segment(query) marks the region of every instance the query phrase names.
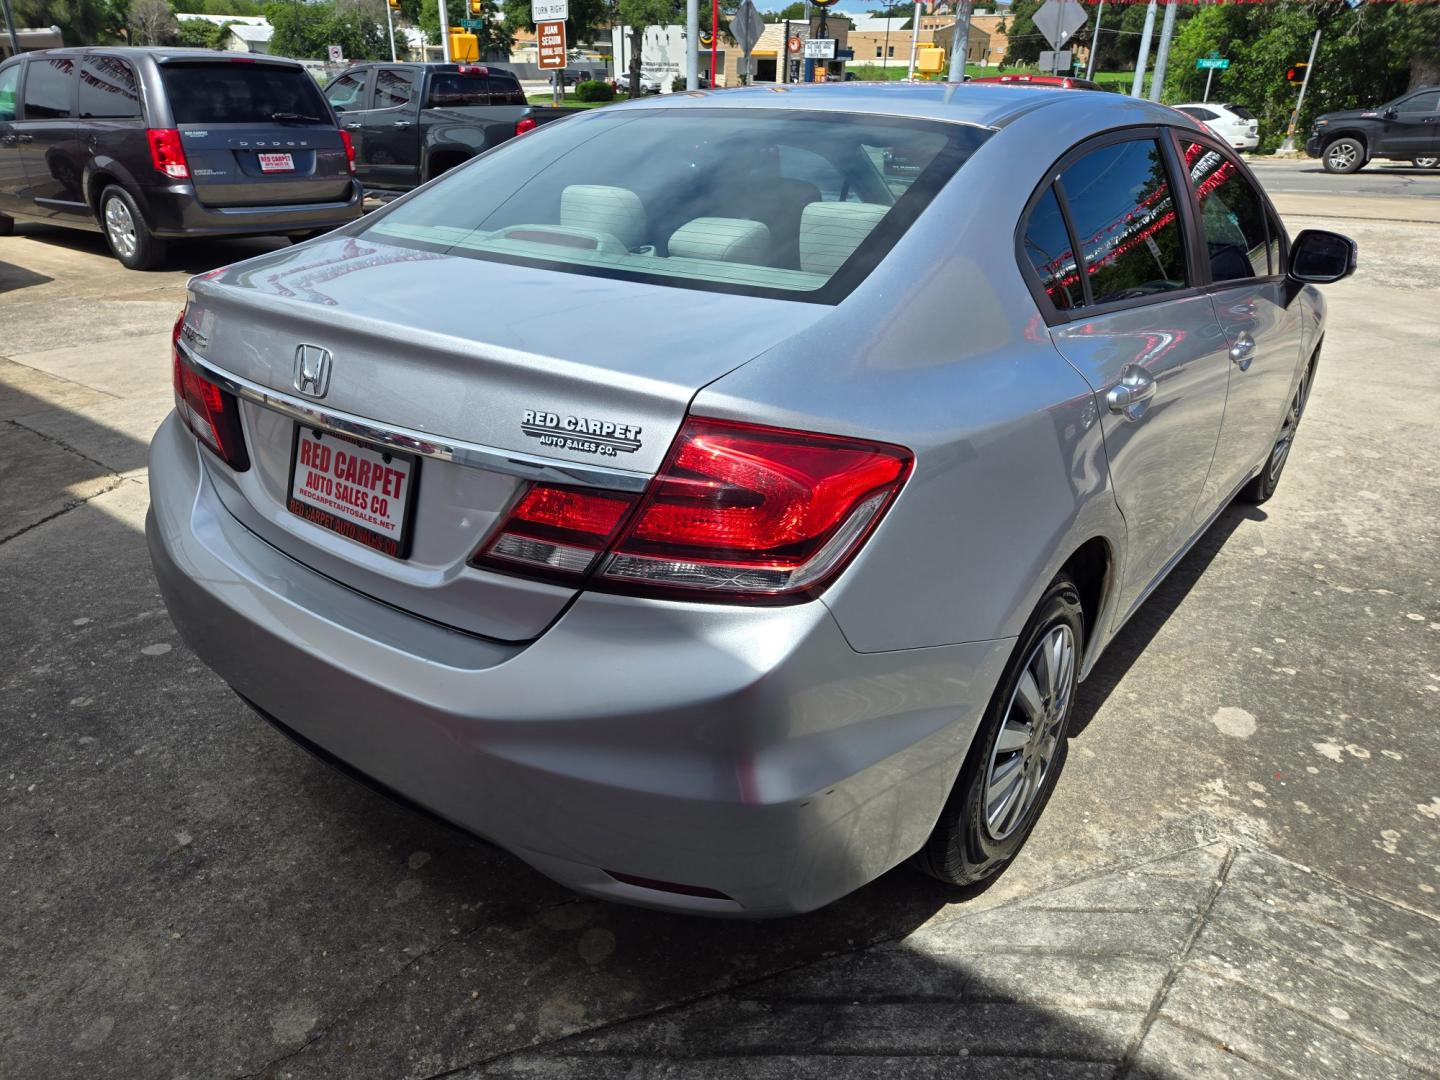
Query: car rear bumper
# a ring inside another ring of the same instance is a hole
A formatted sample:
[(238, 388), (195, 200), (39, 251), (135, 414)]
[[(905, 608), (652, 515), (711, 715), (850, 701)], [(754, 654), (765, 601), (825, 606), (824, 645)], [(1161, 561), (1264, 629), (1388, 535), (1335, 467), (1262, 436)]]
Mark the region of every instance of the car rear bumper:
[[(229, 515), (215, 495), (195, 441), (171, 414), (151, 443), (148, 541), (161, 591), (178, 629), (200, 658), (255, 707), (369, 779), (506, 848), (564, 885), (615, 900), (710, 914), (775, 915), (815, 909), (866, 883), (919, 849), (933, 826), (1013, 643), (1006, 640), (864, 655), (852, 651), (823, 603), (752, 609), (583, 594), (544, 636), (528, 644), (496, 643), (420, 621), (315, 574), (258, 539)], [(728, 899), (685, 894), (621, 882), (607, 872), (716, 891)]]
[(192, 237), (278, 234), (332, 229), (358, 219), (363, 213), (363, 190), (359, 181), (351, 180), (347, 198), (339, 201), (272, 206), (212, 207), (201, 203), (190, 185), (184, 184), (147, 190), (145, 210), (148, 225), (156, 236), (169, 239)]

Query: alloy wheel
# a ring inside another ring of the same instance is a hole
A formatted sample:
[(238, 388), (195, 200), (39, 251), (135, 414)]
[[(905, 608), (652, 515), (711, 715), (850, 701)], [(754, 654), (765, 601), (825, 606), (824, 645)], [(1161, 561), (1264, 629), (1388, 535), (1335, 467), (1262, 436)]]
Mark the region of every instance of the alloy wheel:
[(1307, 371), (1297, 389), (1282, 426), (1281, 433), (1273, 449), (1268, 468), (1268, 478), (1272, 486), (1277, 482), (1287, 460), (1307, 400), (1311, 374)]
[(1327, 150), (1327, 157), (1331, 165), (1341, 171), (1347, 170), (1354, 165), (1358, 157), (1358, 150), (1349, 143), (1342, 142), (1334, 145)]
[(134, 257), (138, 244), (135, 222), (129, 208), (121, 198), (113, 197), (105, 203), (104, 214), (106, 234), (119, 256), (126, 259)]
[(1022, 669), (993, 750), (985, 781), (984, 816), (986, 830), (994, 841), (1002, 841), (1018, 829), (1032, 809), (1049, 774), (1071, 702), (1075, 667), (1075, 638), (1069, 625), (1056, 625), (1037, 642)]
[(1428, 169), (1433, 169), (1440, 165), (1440, 157), (1418, 157), (1413, 160), (1413, 164), (1419, 168)]

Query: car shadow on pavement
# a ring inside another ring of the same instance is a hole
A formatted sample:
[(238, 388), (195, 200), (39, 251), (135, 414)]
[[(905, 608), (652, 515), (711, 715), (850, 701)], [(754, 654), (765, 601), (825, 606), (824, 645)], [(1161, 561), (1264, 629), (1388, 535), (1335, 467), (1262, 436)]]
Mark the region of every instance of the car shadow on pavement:
[(1078, 689), (1076, 705), (1069, 732), (1072, 739), (1081, 734), (1132, 666), (1168, 621), (1222, 549), (1230, 536), (1246, 521), (1265, 521), (1268, 515), (1260, 507), (1235, 501), (1229, 505), (1155, 590), (1134, 613), (1126, 625), (1109, 643), (1104, 654)]
[[(156, 270), (195, 274), (205, 272), (286, 246), (291, 242), (285, 236), (259, 236), (223, 239), (201, 239), (169, 242), (165, 260)], [(99, 233), (42, 224), (16, 222), (14, 235), (36, 242), (58, 246), (75, 252), (113, 258), (104, 237)]]
[(53, 280), (52, 277), (34, 272), (9, 262), (0, 261), (0, 294), (10, 293), (33, 286), (46, 284)]

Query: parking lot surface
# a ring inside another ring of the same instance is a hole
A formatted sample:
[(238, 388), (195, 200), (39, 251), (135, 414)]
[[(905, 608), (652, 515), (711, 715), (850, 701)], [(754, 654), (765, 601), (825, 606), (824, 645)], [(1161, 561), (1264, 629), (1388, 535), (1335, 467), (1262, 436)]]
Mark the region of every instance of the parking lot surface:
[(1317, 383), (1279, 494), (1262, 508), (1232, 506), (1142, 609), (1085, 683), (1068, 766), (1031, 842), (990, 889), (962, 894), (901, 868), (822, 912), (773, 922), (707, 922), (580, 899), (501, 851), (393, 805), (311, 759), (251, 713), (181, 645), (161, 605), (144, 547), (145, 442), (170, 407), (169, 331), (188, 275), (284, 243), (264, 240), (177, 247), (165, 271), (131, 274), (107, 258), (99, 238), (26, 226), (0, 242), (0, 935), (0, 1075), (22, 1077), (781, 1077), (1434, 1076), (1440, 1055), (1440, 727), (1440, 349), (1440, 233), (1409, 193), (1283, 192), (1296, 165), (1262, 167), (1290, 228), (1333, 227), (1360, 241), (1361, 271), (1327, 293), (1332, 312)]

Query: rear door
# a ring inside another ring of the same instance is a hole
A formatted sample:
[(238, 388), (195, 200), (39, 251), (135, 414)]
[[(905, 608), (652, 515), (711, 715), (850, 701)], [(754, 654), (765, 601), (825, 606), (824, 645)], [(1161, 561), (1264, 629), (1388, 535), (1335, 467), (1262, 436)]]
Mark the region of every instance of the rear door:
[(53, 56), (36, 56), (29, 61), (23, 85), (21, 119), (15, 126), (20, 142), (20, 154), (26, 176), (25, 192), (32, 204), (32, 212), (43, 217), (82, 214), (90, 216), (81, 189), (86, 150), (80, 138), (76, 114), (79, 55), (62, 54)]
[(1184, 189), (1172, 145), (1160, 131), (1102, 137), (1069, 154), (1054, 172), (1056, 180), (1035, 195), (1021, 238), (1037, 297), (1051, 324), (1052, 341), (1095, 391), (1114, 492), (1128, 529), (1119, 611), (1126, 614), (1210, 513), (1201, 503), (1225, 408), (1228, 347), (1204, 288), (1203, 272), (1186, 242), (1187, 203), (1173, 194)]
[(418, 184), (420, 176), (419, 148), (420, 140), (419, 122), (420, 72), (413, 68), (385, 65), (375, 69), (370, 108), (359, 114), (367, 171), (363, 179), (368, 184), (384, 187), (408, 188)]
[(150, 159), (138, 75), (129, 61), (113, 54), (87, 54), (82, 58), (78, 96), (79, 121), (91, 158), (101, 161), (145, 162)]
[(1432, 89), (1419, 92), (1397, 103), (1382, 116), (1378, 152), (1382, 155), (1399, 158), (1409, 158), (1434, 155), (1440, 152), (1440, 89)]
[(17, 123), (20, 99), (20, 79), (24, 63), (16, 61), (0, 68), (0, 209), (15, 212), (24, 206), (23, 194), (26, 184), (25, 172), (21, 156), (20, 130)]
[(1197, 220), (1212, 283), (1211, 300), (1229, 347), (1228, 396), (1221, 433), (1204, 501), (1212, 505), (1228, 496), (1270, 449), (1286, 409), (1301, 358), (1302, 336), (1299, 291), (1285, 277), (1285, 237), (1259, 190), (1233, 156), (1218, 145), (1184, 135), (1179, 140), (1198, 211)]
[(297, 205), (346, 201), (351, 193), (351, 176), (339, 129), (329, 108), (311, 77), (299, 66), (261, 61), (170, 59), (162, 65), (162, 77), (174, 126), (179, 129), (198, 200), (206, 205), (220, 207)]

